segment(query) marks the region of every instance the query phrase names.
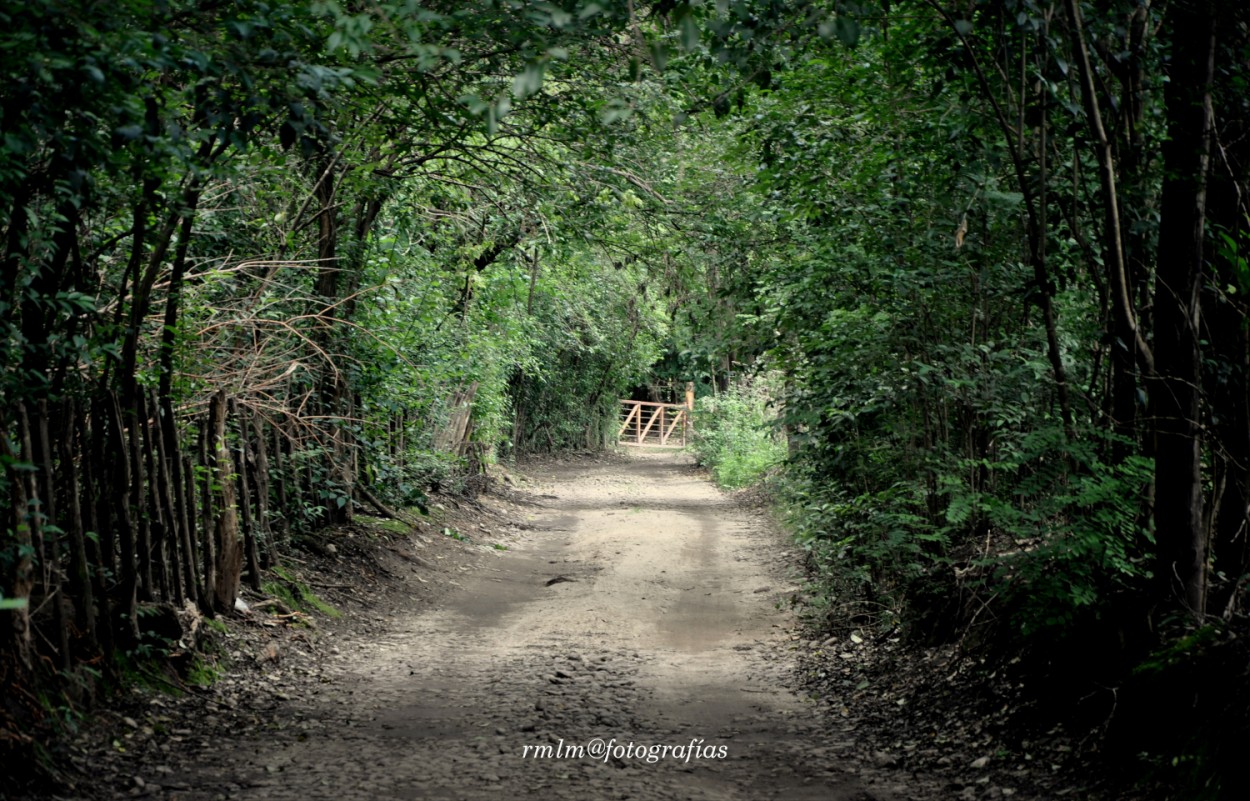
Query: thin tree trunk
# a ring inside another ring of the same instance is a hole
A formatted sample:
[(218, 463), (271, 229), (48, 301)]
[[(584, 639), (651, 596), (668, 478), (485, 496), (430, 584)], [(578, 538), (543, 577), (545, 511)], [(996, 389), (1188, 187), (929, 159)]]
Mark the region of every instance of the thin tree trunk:
[(61, 671), (70, 669), (70, 622), (73, 612), (66, 611), (65, 607), (69, 600), (65, 593), (65, 579), (61, 557), (60, 534), (58, 530), (60, 518), (56, 512), (56, 482), (53, 470), (53, 448), (47, 432), (47, 401), (40, 399), (35, 424), (31, 431), (35, 441), (30, 454), (40, 469), (30, 478), (40, 502), (40, 533), (45, 539), (44, 591), (53, 609), (53, 625), (56, 630), (56, 654)]
[(99, 407), (93, 402), (90, 412), (85, 405), (78, 419), (78, 437), (81, 444), (82, 486), (85, 531), (96, 535), (84, 537), (90, 571), (95, 620), (94, 633), (104, 654), (111, 654), (113, 650), (110, 607), (108, 593), (108, 581), (111, 574), (112, 538), (105, 535), (100, 524), (101, 510), (107, 512), (107, 496), (103, 486), (97, 477), (97, 449), (102, 444), (99, 428), (103, 424), (94, 410)]
[(146, 425), (145, 403), (142, 394), (132, 394), (133, 405), (130, 409), (132, 418), (128, 446), (128, 452), (131, 462), (129, 482), (130, 506), (138, 517), (136, 551), (139, 592), (142, 600), (149, 602), (155, 600), (151, 558), (152, 546), (150, 519), (147, 513), (147, 479), (144, 468), (142, 430)]
[(70, 549), (70, 579), (69, 584), (71, 595), (78, 600), (76, 624), (83, 634), (85, 647), (88, 652), (94, 652), (97, 648), (95, 597), (86, 543), (81, 505), (81, 485), (79, 479), (79, 464), (75, 457), (74, 443), (84, 443), (76, 434), (80, 431), (78, 410), (74, 402), (66, 402), (64, 409), (65, 435), (59, 439), (59, 456), (64, 485), (64, 495), (67, 506), (67, 520), (63, 523)]
[(261, 572), (256, 533), (252, 513), (251, 494), (249, 483), (252, 468), (250, 464), (250, 451), (247, 434), (250, 427), (242, 408), (233, 399), (229, 405), (234, 414), (239, 440), (239, 458), (237, 469), (239, 508), (247, 569), (247, 581), (250, 588), (256, 591), (261, 590)]
[(174, 479), (173, 474), (177, 451), (177, 442), (175, 438), (173, 449), (169, 448), (166, 436), (165, 410), (154, 393), (149, 396), (150, 407), (156, 418), (156, 430), (151, 432), (150, 438), (154, 441), (154, 452), (156, 489), (164, 531), (159, 550), (162, 560), (161, 570), (171, 592), (174, 603), (180, 606), (185, 598), (181, 552), (182, 520), (175, 498), (178, 494), (178, 485)]
[(41, 511), (47, 524), (40, 527), (46, 535), (46, 553), (47, 563), (44, 568), (45, 590), (52, 606), (53, 622), (58, 653), (58, 662), (62, 670), (68, 670), (71, 665), (69, 649), (69, 620), (73, 615), (66, 610), (68, 601), (63, 573), (63, 565), (60, 552), (59, 535), (60, 522), (56, 506), (55, 475), (53, 469), (51, 439), (49, 435), (47, 400), (41, 399), (38, 405), (38, 419), (34, 428), (36, 460), (39, 466), (37, 485), (41, 503)]
[[(1080, 78), (1082, 100), (1095, 144), (1104, 217), (1104, 235), (1103, 258), (1107, 267), (1117, 348), (1129, 350), (1135, 355), (1127, 361), (1123, 353), (1119, 358), (1119, 370), (1132, 372), (1126, 365), (1140, 359), (1148, 373), (1153, 372), (1154, 357), (1140, 330), (1132, 299), (1124, 248), (1124, 237), (1120, 214), (1114, 148), (1104, 124), (1096, 89), (1095, 78), (1085, 37), (1082, 16), (1076, 0), (1065, 0), (1064, 4), (1072, 29), (1073, 46)], [(1121, 408), (1118, 414), (1128, 414), (1127, 409)]]
[(210, 416), (201, 423), (198, 444), (200, 465), (205, 471), (200, 480), (200, 510), (203, 536), (201, 552), (203, 565), (203, 584), (204, 592), (201, 609), (207, 616), (215, 613), (214, 602), (217, 584), (217, 562), (215, 546), (216, 531), (214, 522), (211, 462), (209, 455), (210, 441), (212, 437), (212, 420), (210, 407)]
[(194, 465), (189, 455), (183, 455), (182, 460), (182, 468), (183, 494), (185, 505), (186, 526), (184, 530), (184, 546), (188, 575), (188, 593), (201, 609), (208, 607), (210, 603), (199, 569), (202, 562), (200, 558), (198, 527), (199, 520)]
[[(11, 519), (8, 523), (13, 533), (13, 542), (17, 556), (6, 578), (5, 597), (17, 603), (17, 607), (0, 613), (0, 620), (8, 622), (0, 631), (0, 653), (15, 654), (20, 670), (27, 671), (31, 668), (30, 647), (31, 638), (29, 604), (33, 587), (32, 534), (28, 521), (29, 505), (28, 487), (22, 472), (9, 466), (9, 482)], [(21, 454), (12, 450), (7, 431), (0, 431), (0, 446), (10, 466), (21, 462)], [(20, 417), (22, 410), (20, 403), (15, 415)]]
[(132, 481), (131, 461), (117, 396), (110, 392), (106, 405), (109, 416), (109, 449), (115, 456), (111, 463), (101, 462), (101, 470), (114, 470), (111, 474), (112, 497), (115, 523), (119, 536), (119, 559), (121, 580), (118, 590), (120, 607), (119, 614), (124, 616), (123, 627), (118, 627), (125, 641), (132, 642), (137, 640), (138, 633), (136, 617), (138, 578), (135, 560), (136, 556), (135, 530), (133, 525), (129, 492), (129, 486)]
[(292, 494), (297, 492), (295, 486), (288, 492), (288, 487), (290, 480), (288, 473), (290, 463), (284, 456), (284, 437), (278, 426), (273, 426), (274, 436), (274, 474), (276, 478), (275, 498), (278, 510), (277, 521), (277, 531), (281, 536), (276, 538), (283, 545), (288, 544), (290, 537), (290, 518), (293, 511), (290, 499)]
[(261, 545), (261, 567), (273, 564), (273, 550), (272, 535), (269, 525), (269, 517), (270, 471), (267, 448), (267, 439), (262, 425), (258, 416), (252, 416), (251, 421), (251, 430), (255, 443), (255, 468), (253, 472), (256, 494), (256, 532)]
[(161, 440), (163, 444), (163, 457), (168, 463), (171, 499), (173, 504), (171, 513), (177, 522), (176, 537), (180, 558), (172, 568), (180, 574), (184, 597), (198, 601), (201, 596), (196, 567), (194, 495), (187, 491), (194, 486), (186, 480), (185, 473), (190, 469), (188, 460), (184, 457), (175, 422), (172, 403), (169, 397), (160, 397), (157, 403), (160, 413)]

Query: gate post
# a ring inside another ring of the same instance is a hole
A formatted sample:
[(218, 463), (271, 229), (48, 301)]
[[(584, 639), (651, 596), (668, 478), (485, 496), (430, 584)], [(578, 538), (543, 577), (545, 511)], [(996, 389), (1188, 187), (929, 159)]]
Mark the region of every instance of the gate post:
[(687, 443), (687, 433), (691, 425), (692, 416), (694, 407), (695, 395), (694, 382), (687, 382), (685, 386), (685, 403), (686, 409), (682, 429), (682, 442), (683, 448)]

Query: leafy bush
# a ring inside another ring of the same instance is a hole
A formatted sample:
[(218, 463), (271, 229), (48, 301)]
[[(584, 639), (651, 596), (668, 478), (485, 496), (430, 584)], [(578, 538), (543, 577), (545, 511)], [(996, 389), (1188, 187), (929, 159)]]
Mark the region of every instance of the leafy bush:
[(1001, 586), (1013, 628), (1027, 638), (1046, 632), (1061, 637), (1090, 610), (1105, 607), (1112, 596), (1138, 589), (1150, 576), (1149, 566), (1153, 558), (1153, 536), (1143, 527), (1137, 500), (1151, 476), (1152, 462), (1141, 456), (1129, 456), (1115, 465), (1102, 458), (1092, 437), (1076, 442), (1065, 442), (1061, 432), (1046, 428), (1026, 436), (1019, 451), (995, 465), (993, 469), (1023, 473), (1023, 479), (983, 503), (988, 524), (995, 533), (1011, 537), (1014, 549), (991, 558), (996, 569), (993, 583)]
[(911, 583), (929, 573), (935, 565), (943, 563), (948, 544), (945, 533), (930, 526), (923, 515), (923, 497), (918, 490), (903, 483), (876, 491), (858, 491), (853, 485), (823, 480), (809, 465), (796, 464), (781, 483), (780, 492), (787, 522), (799, 545), (808, 553), (809, 562), (818, 578), (814, 610), (827, 614), (826, 627), (851, 622), (862, 623), (865, 614), (888, 628), (902, 619), (905, 593)]
[(695, 409), (692, 447), (699, 463), (708, 466), (720, 485), (732, 488), (744, 487), (759, 481), (768, 471), (786, 458), (786, 443), (775, 425), (776, 415), (770, 404), (770, 380), (761, 380), (754, 383), (740, 383), (727, 392), (698, 399)]

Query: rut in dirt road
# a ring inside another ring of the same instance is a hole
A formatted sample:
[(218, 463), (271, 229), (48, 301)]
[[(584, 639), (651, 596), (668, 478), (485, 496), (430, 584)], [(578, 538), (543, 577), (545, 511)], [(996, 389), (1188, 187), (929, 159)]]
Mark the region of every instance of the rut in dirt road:
[(852, 746), (814, 707), (788, 691), (788, 620), (777, 604), (788, 588), (777, 556), (780, 537), (697, 475), (683, 456), (666, 455), (554, 470), (539, 475), (544, 507), (534, 509), (531, 535), (472, 576), (441, 608), (404, 618), (383, 638), (337, 660), (338, 677), (315, 699), (293, 699), (284, 724), (264, 742), (239, 742), (228, 760), (210, 753), (180, 780), (179, 799), (509, 799), (892, 799), (900, 788), (857, 786), (839, 755)]

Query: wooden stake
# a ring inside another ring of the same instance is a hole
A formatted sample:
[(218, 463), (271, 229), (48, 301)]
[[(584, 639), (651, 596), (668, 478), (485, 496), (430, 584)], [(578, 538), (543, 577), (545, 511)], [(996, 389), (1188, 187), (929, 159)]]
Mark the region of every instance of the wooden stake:
[(78, 600), (77, 613), (77, 624), (84, 637), (84, 644), (89, 652), (94, 653), (98, 649), (97, 639), (94, 594), (83, 523), (78, 461), (74, 457), (74, 444), (84, 441), (75, 435), (81, 431), (77, 409), (73, 401), (67, 401), (64, 408), (65, 434), (59, 440), (59, 455), (67, 505), (67, 519), (63, 525), (70, 547), (70, 595)]
[(229, 613), (233, 611), (241, 580), (242, 554), (238, 540), (238, 524), (236, 516), (233, 461), (226, 442), (226, 422), (227, 400), (224, 390), (220, 390), (210, 401), (209, 424), (211, 469), (215, 471), (213, 499), (213, 540), (216, 551), (215, 569), (216, 575), (212, 590), (213, 607), (219, 612)]
[(232, 398), (228, 408), (234, 413), (236, 428), (239, 438), (239, 457), (237, 465), (237, 478), (240, 516), (247, 568), (248, 586), (259, 592), (261, 588), (261, 576), (256, 534), (252, 514), (251, 493), (249, 485), (249, 475), (252, 471), (250, 460), (250, 449), (248, 439), (249, 426), (246, 413)]

